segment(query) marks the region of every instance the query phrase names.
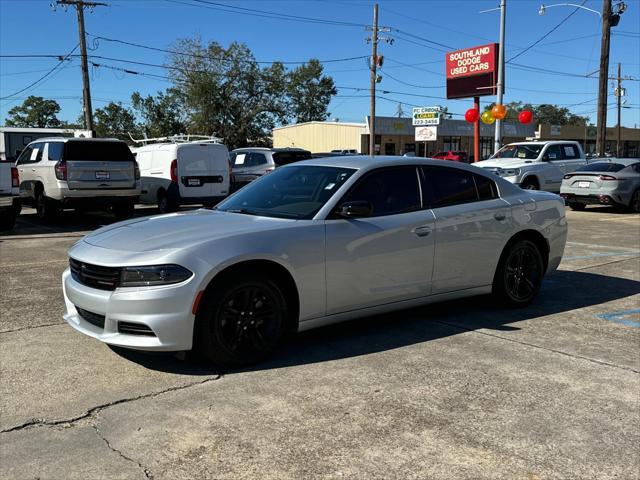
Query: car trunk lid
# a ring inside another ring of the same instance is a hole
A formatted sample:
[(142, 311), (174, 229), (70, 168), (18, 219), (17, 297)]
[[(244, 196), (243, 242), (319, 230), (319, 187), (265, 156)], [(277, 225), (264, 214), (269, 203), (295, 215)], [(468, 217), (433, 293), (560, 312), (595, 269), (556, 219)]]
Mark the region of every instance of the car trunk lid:
[(135, 160), (130, 150), (124, 142), (92, 141), (82, 140), (84, 141), (70, 141), (65, 144), (63, 160), (66, 165), (66, 171), (68, 188), (78, 190), (89, 189), (93, 190), (112, 189), (126, 189), (135, 188)]

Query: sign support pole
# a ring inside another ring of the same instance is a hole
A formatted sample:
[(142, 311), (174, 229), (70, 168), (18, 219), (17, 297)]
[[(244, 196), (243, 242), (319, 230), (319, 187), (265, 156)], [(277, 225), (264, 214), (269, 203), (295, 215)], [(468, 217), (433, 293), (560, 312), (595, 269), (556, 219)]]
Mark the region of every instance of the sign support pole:
[[(479, 118), (473, 123), (474, 139), (474, 162), (480, 161), (480, 122)], [(474, 108), (480, 113), (480, 99), (476, 96), (474, 99)]]
[[(506, 9), (506, 0), (500, 0), (500, 31), (499, 48), (498, 71), (497, 94), (497, 104), (501, 105), (503, 101), (504, 85), (504, 55), (505, 33)], [(494, 153), (500, 149), (501, 143), (501, 120), (495, 120), (495, 132)]]

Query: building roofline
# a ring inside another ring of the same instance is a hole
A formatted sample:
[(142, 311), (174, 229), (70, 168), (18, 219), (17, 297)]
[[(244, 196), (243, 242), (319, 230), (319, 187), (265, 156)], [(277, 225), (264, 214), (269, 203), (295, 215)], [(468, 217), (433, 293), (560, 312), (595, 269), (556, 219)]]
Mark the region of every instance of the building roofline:
[(348, 126), (359, 127), (363, 128), (367, 125), (363, 123), (349, 122), (343, 122), (321, 121), (311, 121), (307, 122), (295, 123), (279, 127), (274, 127), (273, 130), (285, 129), (293, 127), (297, 127), (303, 125), (325, 125), (344, 126)]

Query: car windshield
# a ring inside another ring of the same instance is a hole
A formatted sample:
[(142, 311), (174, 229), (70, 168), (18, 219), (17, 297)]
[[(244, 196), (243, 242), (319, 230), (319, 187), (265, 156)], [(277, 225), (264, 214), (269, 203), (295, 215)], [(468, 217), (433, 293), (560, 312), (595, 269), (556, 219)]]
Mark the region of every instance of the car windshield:
[(524, 145), (507, 145), (503, 147), (490, 158), (491, 159), (511, 158), (526, 159), (536, 159), (539, 155), (543, 147), (541, 144), (526, 144)]
[(597, 162), (595, 163), (588, 164), (578, 169), (578, 171), (593, 172), (617, 172), (621, 170), (627, 166), (622, 164), (617, 163), (605, 162)]
[(352, 169), (321, 166), (296, 165), (277, 169), (246, 186), (234, 195), (217, 206), (217, 210), (230, 212), (270, 217), (300, 219), (310, 219), (316, 214), (341, 186), (356, 170)]

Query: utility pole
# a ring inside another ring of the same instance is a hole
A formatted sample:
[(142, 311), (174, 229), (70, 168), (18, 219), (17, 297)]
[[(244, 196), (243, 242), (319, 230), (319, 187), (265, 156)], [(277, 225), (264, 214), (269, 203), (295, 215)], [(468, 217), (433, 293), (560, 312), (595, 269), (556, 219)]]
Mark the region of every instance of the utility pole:
[(94, 130), (91, 101), (89, 76), (87, 59), (86, 42), (86, 38), (84, 22), (84, 9), (88, 8), (92, 10), (98, 6), (109, 6), (105, 3), (80, 0), (56, 0), (56, 4), (66, 7), (69, 6), (75, 6), (77, 14), (79, 38), (79, 42), (81, 53), (81, 65), (83, 84), (83, 107), (84, 127), (92, 132), (92, 137), (94, 134)]
[(621, 63), (618, 63), (617, 83), (617, 87), (615, 91), (616, 98), (617, 102), (617, 123), (616, 134), (617, 138), (616, 153), (617, 158), (622, 156), (621, 147), (621, 106), (623, 90), (622, 88)]
[[(504, 90), (504, 80), (505, 70), (504, 61), (505, 39), (506, 9), (506, 0), (500, 0), (500, 13), (499, 48), (498, 71), (497, 94), (497, 104), (502, 106)], [(501, 125), (502, 121), (496, 118), (495, 125), (495, 132), (494, 153), (500, 149), (501, 145)]]
[(597, 120), (596, 149), (596, 154), (604, 157), (605, 151), (607, 120), (607, 112), (608, 78), (609, 60), (612, 5), (611, 0), (603, 0), (602, 19), (602, 35), (600, 57), (599, 84)]
[(370, 75), (370, 106), (369, 137), (369, 154), (374, 157), (375, 153), (375, 127), (376, 105), (376, 92), (377, 70), (377, 57), (378, 35), (378, 5), (377, 2), (374, 6), (372, 34), (371, 40), (372, 44), (371, 72)]

